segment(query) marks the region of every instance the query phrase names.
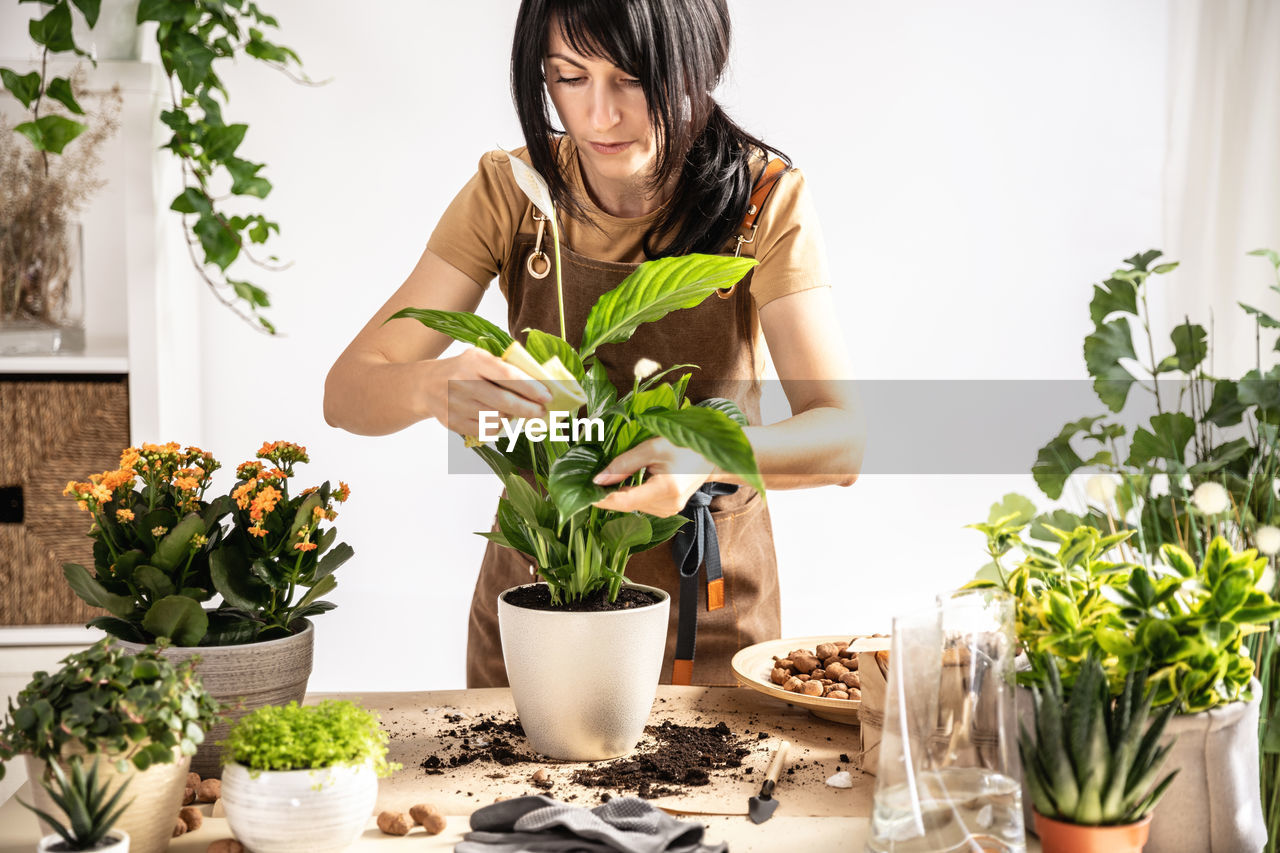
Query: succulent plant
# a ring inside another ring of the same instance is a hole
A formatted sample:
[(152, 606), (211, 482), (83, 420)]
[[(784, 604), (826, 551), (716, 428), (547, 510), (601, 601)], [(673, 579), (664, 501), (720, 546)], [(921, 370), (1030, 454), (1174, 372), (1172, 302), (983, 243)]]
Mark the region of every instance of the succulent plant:
[(96, 849), (104, 840), (129, 804), (117, 805), (132, 779), (128, 778), (109, 797), (109, 779), (98, 777), (99, 759), (95, 759), (86, 773), (80, 756), (75, 756), (69, 760), (70, 776), (65, 773), (57, 762), (49, 762), (52, 779), (40, 782), (67, 818), (66, 824), (48, 813), (24, 802), (18, 801), (49, 824), (64, 841), (68, 851), (87, 851)]
[(1146, 672), (1128, 673), (1120, 697), (1111, 698), (1100, 661), (1091, 653), (1080, 668), (1079, 677), (1068, 695), (1063, 689), (1054, 657), (1048, 657), (1048, 683), (1044, 688), (1034, 687), (1035, 737), (1021, 725), (1020, 749), (1025, 777), (1036, 811), (1046, 818), (1082, 825), (1123, 825), (1137, 822), (1150, 814), (1177, 773), (1176, 769), (1155, 784), (1159, 770), (1173, 743), (1159, 745), (1161, 736), (1176, 707), (1168, 704), (1152, 713), (1153, 691), (1144, 691)]

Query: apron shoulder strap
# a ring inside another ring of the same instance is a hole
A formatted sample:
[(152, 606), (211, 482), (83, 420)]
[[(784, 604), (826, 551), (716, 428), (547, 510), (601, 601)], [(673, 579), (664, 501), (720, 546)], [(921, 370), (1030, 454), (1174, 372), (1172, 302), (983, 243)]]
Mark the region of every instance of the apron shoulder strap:
[[(741, 225), (741, 232), (736, 237), (734, 257), (740, 257), (743, 246), (754, 242), (759, 217), (767, 200), (778, 183), (778, 179), (788, 168), (785, 162), (779, 158), (773, 158), (766, 165), (756, 183), (750, 196), (746, 214)], [(723, 299), (730, 298), (736, 287), (736, 283), (728, 288), (716, 290), (717, 295)]]

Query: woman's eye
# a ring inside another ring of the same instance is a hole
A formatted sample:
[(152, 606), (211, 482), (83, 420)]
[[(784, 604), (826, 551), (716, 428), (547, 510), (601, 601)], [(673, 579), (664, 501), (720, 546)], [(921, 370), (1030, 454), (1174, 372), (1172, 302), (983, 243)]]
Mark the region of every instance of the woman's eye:
[(585, 78), (583, 77), (567, 77), (559, 74), (556, 79), (557, 84), (558, 83), (573, 85), (583, 82)]
[(641, 82), (637, 79), (625, 79), (622, 81), (624, 85), (637, 88), (641, 86)]

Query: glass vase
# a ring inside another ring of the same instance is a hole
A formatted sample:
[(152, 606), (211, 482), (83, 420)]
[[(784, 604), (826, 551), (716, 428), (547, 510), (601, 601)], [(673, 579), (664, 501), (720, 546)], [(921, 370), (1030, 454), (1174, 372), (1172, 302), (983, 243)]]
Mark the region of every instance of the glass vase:
[(70, 223), (59, 229), (49, 229), (34, 239), (4, 240), (5, 225), (0, 223), (0, 299), (0, 356), (22, 355), (26, 356), (81, 352), (84, 348), (84, 299), (82, 227), (79, 223)]

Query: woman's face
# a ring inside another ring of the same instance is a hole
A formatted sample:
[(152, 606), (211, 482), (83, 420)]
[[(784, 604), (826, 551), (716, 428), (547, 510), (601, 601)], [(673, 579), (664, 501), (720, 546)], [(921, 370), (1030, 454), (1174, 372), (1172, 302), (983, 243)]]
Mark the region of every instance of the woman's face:
[(648, 178), (656, 156), (656, 144), (644, 94), (638, 81), (606, 59), (582, 56), (571, 47), (562, 35), (558, 22), (553, 19), (550, 29), (549, 47), (544, 66), (547, 89), (564, 128), (576, 145), (585, 168), (597, 179), (631, 181)]

